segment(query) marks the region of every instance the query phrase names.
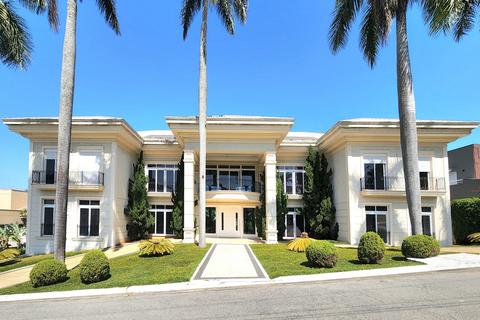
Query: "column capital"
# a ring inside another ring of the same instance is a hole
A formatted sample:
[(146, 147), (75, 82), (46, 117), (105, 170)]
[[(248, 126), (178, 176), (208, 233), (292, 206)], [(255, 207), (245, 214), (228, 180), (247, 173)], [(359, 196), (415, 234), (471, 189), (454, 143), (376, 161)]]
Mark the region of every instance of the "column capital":
[(276, 165), (277, 163), (276, 156), (276, 152), (265, 152), (264, 157), (264, 164), (267, 165)]
[(195, 154), (193, 150), (184, 150), (184, 163), (195, 163)]

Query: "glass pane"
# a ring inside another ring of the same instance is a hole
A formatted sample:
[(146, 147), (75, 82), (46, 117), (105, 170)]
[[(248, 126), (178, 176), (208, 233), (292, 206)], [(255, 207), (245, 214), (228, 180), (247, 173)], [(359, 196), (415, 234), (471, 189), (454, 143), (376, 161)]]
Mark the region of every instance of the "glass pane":
[(175, 186), (174, 185), (174, 171), (170, 170), (168, 170), (167, 172), (166, 170), (167, 178), (166, 192), (173, 192)]
[(423, 190), (429, 190), (429, 185), (428, 172), (420, 172), (420, 189)]
[(239, 172), (237, 171), (231, 171), (230, 174), (230, 190), (238, 190), (239, 188), (240, 181), (239, 180)]
[(368, 232), (370, 231), (377, 232), (376, 227), (376, 225), (375, 214), (367, 214), (366, 217), (366, 231)]
[(217, 171), (215, 170), (206, 170), (206, 190), (209, 191), (213, 191), (217, 190)]
[(206, 233), (216, 233), (216, 208), (206, 208)]
[(98, 200), (91, 200), (90, 203), (92, 206), (98, 206), (100, 203), (100, 201)]
[(222, 190), (229, 190), (229, 172), (227, 171), (219, 171), (219, 189)]
[(238, 231), (238, 212), (236, 212), (235, 215), (235, 230)]
[(89, 220), (89, 209), (87, 208), (81, 208), (80, 211), (80, 216), (79, 235), (82, 236), (88, 236), (89, 234), (89, 224), (88, 226)]
[(295, 178), (296, 188), (296, 194), (303, 194), (303, 183), (304, 181), (303, 176), (303, 172), (296, 172), (295, 174), (296, 180)]
[(431, 216), (429, 215), (422, 215), (422, 222), (423, 234), (431, 236), (432, 235), (431, 230)]
[(387, 234), (386, 215), (380, 214), (381, 215), (377, 215), (377, 232), (384, 241), (386, 244), (388, 241)]
[(379, 190), (385, 190), (385, 185), (384, 168), (384, 164), (376, 164), (375, 167), (375, 181), (376, 189)]
[(255, 171), (245, 171), (245, 169), (242, 173), (242, 189), (243, 191), (254, 192), (255, 190)]
[(157, 211), (156, 220), (156, 233), (159, 234), (163, 234), (165, 233), (164, 226), (164, 212), (162, 211)]
[(371, 211), (371, 212), (375, 211), (375, 206), (366, 206), (365, 209), (366, 207), (366, 211)]
[(99, 234), (99, 217), (100, 213), (99, 209), (95, 208), (92, 208), (91, 211), (90, 230), (90, 236), (98, 236)]
[(54, 184), (55, 182), (55, 159), (46, 159), (46, 163), (45, 182), (47, 184)]
[(43, 235), (53, 235), (54, 225), (54, 209), (50, 207), (46, 207), (45, 209), (44, 207), (44, 216), (43, 231)]
[(303, 215), (299, 214), (297, 214), (295, 215), (296, 223), (296, 237), (300, 237), (302, 232), (304, 231), (304, 219)]
[(164, 171), (162, 170), (158, 170), (157, 173), (156, 188), (156, 192), (164, 192)]
[(421, 208), (422, 212), (426, 212), (431, 213), (432, 212), (432, 208), (430, 207), (423, 207)]
[(286, 233), (287, 237), (293, 237), (295, 236), (294, 231), (294, 215), (290, 214), (287, 214), (286, 217), (287, 222), (286, 229)]
[(366, 163), (368, 164), (364, 164), (364, 188), (368, 190), (375, 189), (375, 181), (374, 164), (372, 164)]
[(148, 173), (148, 177), (149, 181), (148, 186), (148, 191), (151, 192), (155, 192), (156, 176), (156, 171), (154, 170), (149, 170)]
[[(155, 225), (154, 223), (151, 227), (150, 225), (149, 232), (150, 234), (154, 234), (155, 232)], [(149, 211), (150, 213), (153, 217), (156, 222), (155, 214), (155, 211)], [(152, 208), (154, 207), (153, 205)]]
[(80, 200), (79, 203), (79, 205), (88, 205), (86, 206), (90, 205), (90, 201), (88, 200)]
[(244, 208), (244, 228), (243, 233), (246, 234), (255, 234), (255, 209), (251, 208)]
[(292, 173), (290, 172), (286, 172), (286, 193), (288, 194), (292, 194), (293, 192), (293, 180)]
[(166, 234), (173, 234), (172, 225), (173, 222), (172, 213), (171, 211), (168, 211), (165, 213), (166, 217), (166, 226), (165, 224), (166, 230)]
[(224, 230), (224, 212), (222, 212), (221, 215), (221, 230)]

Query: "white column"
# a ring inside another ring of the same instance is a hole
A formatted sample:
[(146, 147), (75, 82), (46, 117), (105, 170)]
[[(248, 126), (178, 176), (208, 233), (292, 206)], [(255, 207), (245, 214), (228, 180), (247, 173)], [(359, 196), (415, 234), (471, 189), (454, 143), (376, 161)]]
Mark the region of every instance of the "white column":
[(273, 244), (277, 243), (277, 221), (276, 198), (276, 152), (267, 152), (265, 155), (265, 192), (266, 214), (266, 244)]
[(194, 164), (195, 158), (193, 150), (185, 150), (184, 153), (184, 236), (183, 243), (194, 243), (195, 234), (194, 217)]

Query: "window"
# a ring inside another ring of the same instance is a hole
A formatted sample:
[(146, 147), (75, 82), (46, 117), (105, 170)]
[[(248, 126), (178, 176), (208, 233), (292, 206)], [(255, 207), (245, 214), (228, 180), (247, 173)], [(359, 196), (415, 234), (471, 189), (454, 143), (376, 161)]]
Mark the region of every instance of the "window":
[(41, 235), (44, 236), (52, 236), (54, 233), (54, 225), (55, 207), (54, 200), (50, 199), (44, 199), (43, 202), (43, 216), (41, 230)]
[(304, 167), (283, 166), (279, 166), (278, 171), (280, 178), (283, 183), (285, 194), (295, 194), (300, 195), (304, 193), (304, 188), (305, 174)]
[(293, 238), (298, 237), (302, 234), (301, 233), (305, 231), (305, 221), (303, 215), (297, 212), (296, 208), (288, 208), (288, 212), (285, 217), (286, 230), (285, 231), (285, 238)]
[(422, 207), (422, 226), (423, 234), (426, 235), (433, 236), (432, 229), (432, 208), (430, 207)]
[(206, 208), (206, 233), (216, 233), (216, 208), (212, 207), (208, 207), (210, 208)]
[(176, 177), (178, 169), (176, 165), (154, 164), (147, 164), (148, 178), (148, 192), (173, 192), (175, 189)]
[(420, 189), (423, 190), (429, 190), (429, 172), (421, 172), (419, 173), (420, 177)]
[(45, 149), (44, 153), (45, 157), (44, 170), (45, 168), (45, 184), (55, 184), (56, 180), (56, 153), (57, 155), (56, 149)]
[(221, 215), (221, 229), (223, 232), (224, 228), (224, 212), (222, 212)]
[(255, 209), (253, 208), (244, 208), (243, 211), (244, 220), (243, 231), (244, 234), (255, 235)]
[(387, 214), (388, 210), (386, 206), (365, 206), (366, 214), (366, 232), (371, 231), (375, 232), (380, 235), (384, 242), (388, 243), (389, 239), (389, 235), (387, 223)]
[(152, 234), (165, 235), (172, 235), (173, 231), (172, 226), (173, 220), (172, 216), (173, 206), (161, 205), (151, 205), (150, 212), (153, 215), (155, 223), (151, 228), (150, 231)]
[(385, 163), (377, 163), (368, 161), (367, 163), (364, 163), (364, 189), (369, 190), (386, 190), (385, 185)]
[(70, 172), (70, 180), (76, 184), (89, 185), (96, 185), (102, 183), (102, 178), (100, 177), (102, 152), (99, 150), (83, 149), (79, 149), (78, 154), (78, 162), (77, 166), (78, 170), (77, 172)]
[(255, 166), (226, 165), (207, 165), (206, 174), (206, 191), (229, 190), (234, 190), (251, 192), (255, 192)]
[(96, 200), (80, 200), (79, 203), (80, 211), (80, 215), (79, 236), (99, 236), (100, 209), (100, 201)]

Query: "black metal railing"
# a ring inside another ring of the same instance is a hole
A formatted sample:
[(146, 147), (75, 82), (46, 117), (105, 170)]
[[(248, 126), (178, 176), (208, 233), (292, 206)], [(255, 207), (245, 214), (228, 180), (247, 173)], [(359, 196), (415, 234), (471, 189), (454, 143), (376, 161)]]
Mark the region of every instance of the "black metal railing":
[[(364, 177), (360, 179), (360, 185), (361, 191), (366, 190), (398, 191), (405, 191), (405, 182), (404, 177)], [(420, 189), (423, 191), (446, 191), (445, 178), (427, 177), (420, 177)]]
[(77, 225), (77, 236), (80, 237), (98, 237), (99, 235), (99, 226), (97, 225)]
[[(69, 171), (69, 183), (73, 185), (95, 185), (104, 186), (104, 173), (97, 171)], [(32, 171), (32, 184), (56, 184), (57, 176), (56, 172), (52, 171)]]

